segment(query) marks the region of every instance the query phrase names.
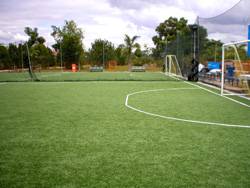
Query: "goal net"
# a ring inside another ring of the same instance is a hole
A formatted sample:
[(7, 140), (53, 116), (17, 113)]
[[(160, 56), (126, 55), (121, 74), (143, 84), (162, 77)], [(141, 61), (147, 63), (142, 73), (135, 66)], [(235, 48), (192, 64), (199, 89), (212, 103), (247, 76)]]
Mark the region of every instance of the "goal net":
[(182, 78), (183, 77), (178, 61), (176, 56), (174, 55), (166, 55), (165, 60), (165, 74), (171, 77), (171, 76), (174, 77)]
[(243, 41), (228, 43), (224, 44), (222, 48), (222, 55), (221, 76), (221, 95), (250, 95), (250, 58), (248, 53), (248, 46), (250, 42), (250, 40), (245, 40), (247, 41)]

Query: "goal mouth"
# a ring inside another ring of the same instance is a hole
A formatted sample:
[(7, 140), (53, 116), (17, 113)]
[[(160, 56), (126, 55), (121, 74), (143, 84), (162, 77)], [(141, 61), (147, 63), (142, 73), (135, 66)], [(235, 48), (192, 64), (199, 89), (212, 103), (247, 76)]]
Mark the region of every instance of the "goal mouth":
[(165, 60), (165, 74), (168, 76), (178, 79), (184, 79), (179, 63), (177, 59), (176, 55), (166, 55)]

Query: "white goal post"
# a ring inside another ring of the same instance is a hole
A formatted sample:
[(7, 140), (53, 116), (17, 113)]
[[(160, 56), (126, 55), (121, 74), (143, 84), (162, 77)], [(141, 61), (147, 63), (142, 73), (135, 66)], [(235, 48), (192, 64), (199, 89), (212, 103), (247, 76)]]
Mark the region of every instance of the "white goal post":
[[(240, 41), (223, 44), (222, 49), (222, 54), (221, 75), (221, 95), (249, 95), (250, 70), (249, 69), (245, 69), (245, 64), (250, 65), (250, 60), (249, 62), (250, 56), (246, 61), (247, 55), (247, 47), (249, 46), (250, 40), (242, 40), (244, 41)], [(230, 82), (230, 78), (232, 83), (228, 88), (236, 88), (240, 91), (241, 88), (242, 92), (233, 92), (226, 88), (226, 79), (229, 83)], [(227, 68), (231, 66), (233, 74), (233, 76), (228, 76), (229, 68)], [(234, 58), (232, 59), (228, 59), (228, 58), (231, 54), (231, 57), (233, 53)], [(242, 55), (243, 54), (245, 55), (244, 60), (243, 62)], [(237, 82), (237, 86), (234, 86), (234, 81)], [(241, 52), (245, 50), (245, 54)], [(241, 51), (240, 53), (240, 49), (241, 47)]]
[(183, 78), (182, 74), (178, 61), (176, 57), (176, 55), (166, 55), (165, 60), (165, 74), (169, 76), (173, 76), (181, 78)]

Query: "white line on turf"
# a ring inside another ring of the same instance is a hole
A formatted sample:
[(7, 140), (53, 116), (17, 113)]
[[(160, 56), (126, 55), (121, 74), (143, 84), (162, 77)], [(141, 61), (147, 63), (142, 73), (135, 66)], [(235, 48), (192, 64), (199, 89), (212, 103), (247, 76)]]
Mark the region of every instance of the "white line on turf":
[(196, 88), (171, 88), (167, 89), (161, 89), (149, 90), (134, 92), (127, 95), (125, 101), (125, 106), (129, 108), (138, 112), (146, 114), (151, 116), (158, 117), (170, 120), (180, 121), (185, 122), (199, 124), (210, 125), (214, 125), (228, 127), (246, 128), (250, 128), (250, 125), (249, 125), (231, 124), (215, 122), (201, 121), (195, 120), (191, 120), (182, 118), (178, 118), (174, 117), (161, 115), (153, 113), (147, 112), (143, 110), (136, 108), (128, 104), (130, 96), (142, 93), (154, 92), (166, 90), (166, 91), (181, 90), (198, 89)]
[[(212, 88), (218, 90), (219, 90), (221, 89), (215, 86), (200, 82), (198, 82), (198, 84), (203, 85), (206, 87)], [(250, 98), (245, 96), (239, 95), (234, 95), (236, 96), (237, 96), (244, 99), (249, 100), (250, 100)], [(226, 90), (227, 94), (228, 93), (233, 95), (235, 94), (231, 92)]]
[[(206, 88), (200, 86), (196, 84), (191, 83), (187, 81), (184, 81), (184, 83), (186, 83), (190, 85), (194, 86), (206, 91), (221, 97), (225, 98), (241, 105), (246, 107), (250, 108), (250, 105), (244, 103), (239, 101), (223, 95), (221, 95), (218, 93), (212, 91)], [(181, 80), (181, 79), (175, 77), (170, 75), (167, 75), (174, 79), (182, 81)]]
[(62, 73), (58, 73), (54, 74), (50, 74), (40, 75), (40, 77), (49, 77), (60, 76), (61, 74)]
[(0, 85), (6, 85), (8, 83), (0, 83)]
[(186, 81), (183, 81), (188, 84), (199, 88), (206, 91), (214, 94), (221, 97), (225, 98), (241, 105), (246, 107), (250, 108), (250, 105), (248, 105), (244, 103), (231, 98), (226, 96), (221, 95), (218, 93), (212, 91), (206, 88), (200, 86), (196, 84), (191, 83)]

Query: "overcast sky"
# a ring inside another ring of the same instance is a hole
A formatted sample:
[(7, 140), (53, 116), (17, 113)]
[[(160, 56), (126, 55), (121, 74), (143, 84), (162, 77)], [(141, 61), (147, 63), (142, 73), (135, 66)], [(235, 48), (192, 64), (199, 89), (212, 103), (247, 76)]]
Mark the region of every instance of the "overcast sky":
[(236, 4), (239, 0), (151, 0), (0, 0), (0, 43), (5, 43), (27, 39), (23, 31), (26, 26), (38, 28), (39, 34), (46, 38), (46, 44), (50, 45), (54, 43), (53, 39), (50, 35), (51, 31), (51, 25), (62, 26), (65, 20), (69, 20), (73, 19), (84, 32), (84, 45), (87, 50), (93, 41), (98, 38), (106, 39), (112, 42), (116, 45), (123, 43), (124, 34), (135, 35), (141, 36), (138, 42), (142, 45), (146, 44), (153, 47), (152, 38), (155, 34), (155, 29), (158, 24), (162, 22), (170, 16), (179, 17), (185, 17), (190, 23), (194, 23), (197, 16), (204, 17), (208, 17), (215, 16), (222, 13)]

